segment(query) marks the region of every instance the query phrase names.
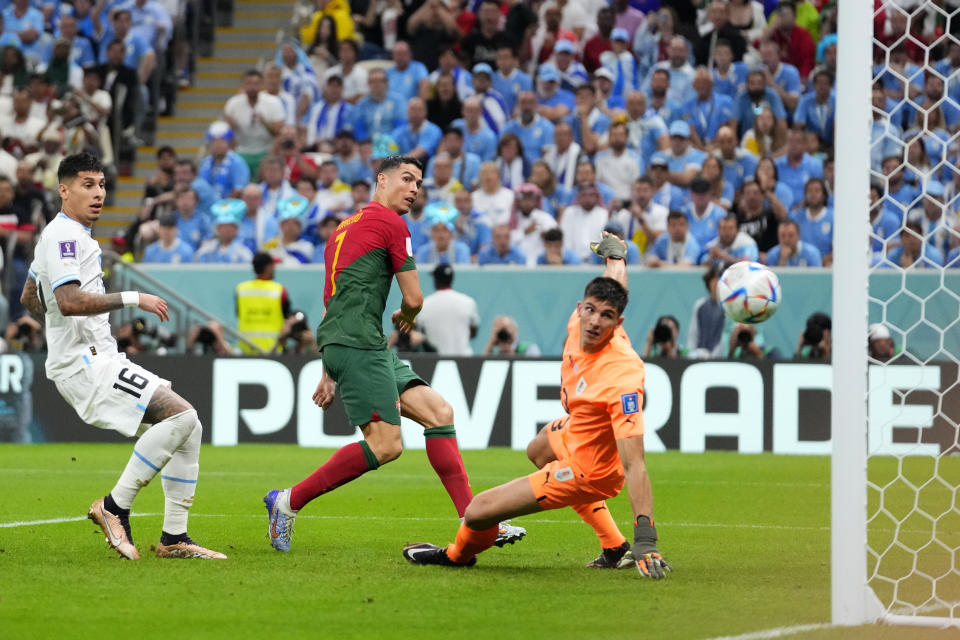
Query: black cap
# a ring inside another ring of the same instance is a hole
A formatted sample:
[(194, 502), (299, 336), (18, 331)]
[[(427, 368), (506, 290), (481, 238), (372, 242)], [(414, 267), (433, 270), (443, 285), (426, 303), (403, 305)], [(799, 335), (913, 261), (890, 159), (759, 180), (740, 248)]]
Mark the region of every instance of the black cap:
[(172, 211), (165, 211), (158, 216), (157, 221), (160, 226), (169, 227), (173, 227), (177, 226), (178, 222), (178, 217), (176, 213)]

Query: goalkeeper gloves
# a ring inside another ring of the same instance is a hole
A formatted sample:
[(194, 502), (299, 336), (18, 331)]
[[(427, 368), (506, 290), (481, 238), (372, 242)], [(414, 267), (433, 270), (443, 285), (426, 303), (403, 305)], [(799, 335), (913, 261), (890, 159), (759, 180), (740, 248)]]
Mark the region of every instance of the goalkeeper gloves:
[(661, 555), (656, 547), (657, 536), (655, 528), (648, 516), (638, 516), (635, 524), (634, 541), (632, 548), (623, 556), (618, 565), (619, 569), (629, 568), (635, 566), (642, 576), (654, 579), (660, 579), (665, 577), (667, 571), (673, 571), (672, 567)]
[(612, 259), (625, 260), (627, 253), (627, 247), (626, 243), (613, 234), (605, 233), (600, 241), (590, 243), (590, 247), (596, 254), (605, 259)]

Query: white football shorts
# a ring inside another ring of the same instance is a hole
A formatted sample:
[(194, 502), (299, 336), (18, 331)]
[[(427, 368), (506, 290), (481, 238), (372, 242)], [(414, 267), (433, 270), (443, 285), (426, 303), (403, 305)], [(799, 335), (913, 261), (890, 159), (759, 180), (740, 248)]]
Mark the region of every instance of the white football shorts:
[(57, 389), (62, 396), (74, 409), (83, 421), (95, 427), (114, 430), (128, 437), (137, 435), (146, 409), (156, 389), (161, 386), (171, 387), (170, 382), (134, 363), (122, 355), (116, 356), (85, 357), (89, 365), (66, 379), (55, 382)]

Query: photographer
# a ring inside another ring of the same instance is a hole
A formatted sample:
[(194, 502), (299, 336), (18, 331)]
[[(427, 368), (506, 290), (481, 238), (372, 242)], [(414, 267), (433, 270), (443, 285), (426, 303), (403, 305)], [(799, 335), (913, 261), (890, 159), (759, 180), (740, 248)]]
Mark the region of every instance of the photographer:
[[(315, 351), (315, 334), (310, 329), (304, 312), (296, 311), (286, 318), (283, 329), (277, 341), (276, 350), (283, 353), (305, 354)], [(291, 340), (293, 344), (288, 344)]]
[(779, 356), (775, 348), (764, 346), (764, 341), (762, 335), (758, 334), (757, 326), (748, 324), (737, 324), (731, 333), (728, 356), (731, 359), (753, 358), (762, 359), (768, 358), (775, 359)]
[(806, 328), (798, 339), (798, 344), (794, 357), (798, 360), (829, 363), (831, 359), (831, 336), (832, 322), (830, 316), (821, 312), (817, 312), (810, 315), (806, 321)]
[(387, 348), (398, 353), (436, 353), (437, 349), (430, 343), (425, 334), (418, 330), (415, 323), (413, 330), (404, 333), (400, 329), (400, 322), (394, 323), (394, 330), (387, 336)]
[(678, 345), (679, 327), (678, 319), (671, 315), (659, 316), (656, 322), (655, 327), (648, 332), (646, 343), (642, 358), (677, 358), (686, 356), (686, 349)]
[(483, 355), (519, 355), (531, 357), (541, 356), (541, 351), (535, 343), (517, 341), (518, 331), (516, 322), (512, 317), (503, 315), (494, 319), (489, 340), (483, 351)]
[(161, 325), (153, 324), (147, 319), (143, 317), (137, 317), (129, 324), (119, 327), (116, 333), (117, 347), (119, 352), (131, 355), (146, 352), (153, 352), (159, 355), (166, 355), (169, 349), (176, 347), (178, 337), (167, 328)]
[(16, 352), (39, 352), (45, 349), (44, 337), (41, 324), (29, 314), (25, 314), (15, 321), (7, 325), (4, 336), (8, 350)]
[(186, 345), (186, 352), (198, 355), (214, 354), (219, 355), (234, 355), (238, 353), (225, 339), (221, 325), (214, 320), (202, 325), (194, 325), (188, 335)]

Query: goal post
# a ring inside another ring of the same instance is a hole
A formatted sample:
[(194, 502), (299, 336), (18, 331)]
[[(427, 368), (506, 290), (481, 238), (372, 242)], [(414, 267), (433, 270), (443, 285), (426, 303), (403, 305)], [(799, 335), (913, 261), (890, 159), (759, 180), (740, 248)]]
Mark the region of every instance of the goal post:
[[(960, 266), (920, 268), (908, 260), (878, 268), (870, 244), (870, 184), (873, 179), (902, 221), (899, 234), (913, 235), (924, 257), (928, 242), (960, 246), (960, 224), (955, 216), (960, 198), (960, 134), (935, 119), (945, 107), (960, 114), (960, 65), (939, 64), (952, 43), (960, 45), (960, 3), (939, 1), (843, 0), (839, 5), (836, 92), (832, 357), (831, 560), (831, 614), (834, 625), (856, 625), (874, 622), (935, 627), (960, 626), (960, 456), (960, 409), (954, 394), (960, 387)], [(868, 323), (882, 322), (903, 352), (888, 363), (868, 358)], [(880, 9), (908, 26), (904, 36), (875, 40), (873, 19)], [(875, 124), (872, 88), (880, 80), (894, 94), (915, 85), (900, 101), (889, 102)], [(914, 180), (915, 198), (893, 198), (893, 178), (902, 169)], [(916, 65), (888, 64), (904, 43), (924, 56)], [(883, 155), (903, 155), (899, 169), (880, 171), (875, 145), (884, 149)], [(943, 98), (927, 91), (926, 80), (937, 76), (943, 81)], [(927, 195), (940, 197), (939, 219), (926, 213)], [(878, 69), (874, 69), (874, 47), (886, 53)], [(907, 153), (916, 142), (937, 152)], [(893, 236), (882, 241), (881, 260), (888, 243), (899, 239)], [(907, 229), (907, 220), (923, 224)]]
[(872, 621), (879, 612), (868, 609), (867, 564), (867, 361), (866, 356), (868, 276), (869, 191), (872, 56), (874, 0), (845, 0), (838, 4), (838, 27), (835, 138), (835, 222), (834, 231), (832, 355), (833, 383), (831, 414), (832, 457), (831, 462), (831, 610), (833, 624), (856, 625)]

